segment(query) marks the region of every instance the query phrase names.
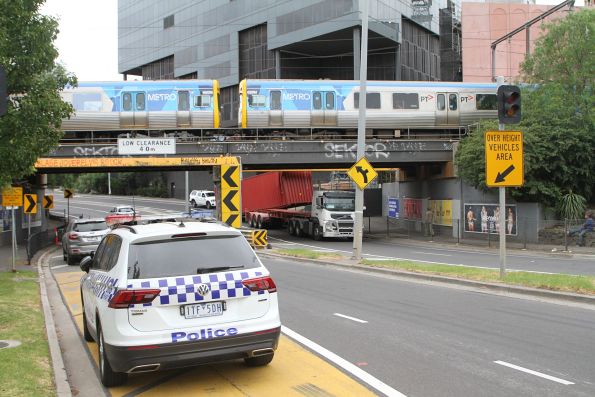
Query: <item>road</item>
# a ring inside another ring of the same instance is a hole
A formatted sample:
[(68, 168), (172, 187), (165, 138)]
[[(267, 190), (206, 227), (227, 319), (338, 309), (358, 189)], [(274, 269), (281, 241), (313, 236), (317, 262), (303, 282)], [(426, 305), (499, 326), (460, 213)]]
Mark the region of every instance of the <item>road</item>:
[[(397, 258), (454, 265), (477, 266), (499, 269), (499, 253), (497, 248), (489, 249), (485, 247), (465, 248), (454, 246), (445, 246), (435, 243), (413, 244), (402, 239), (383, 240), (365, 239), (363, 245), (363, 257), (368, 258)], [(76, 195), (70, 202), (70, 216), (77, 216), (104, 217), (109, 209), (116, 205), (129, 205), (134, 203), (138, 212), (143, 215), (178, 214), (185, 210), (185, 201), (170, 199), (91, 195)], [(507, 250), (507, 269), (552, 273), (562, 273), (578, 275), (595, 275), (595, 261), (593, 256), (580, 255), (570, 256), (540, 252)], [(315, 249), (334, 250), (351, 253), (354, 244), (350, 241), (330, 241), (316, 242), (310, 239), (294, 237), (281, 230), (274, 230), (269, 233), (271, 242), (277, 247), (289, 247), (297, 245)], [(55, 193), (55, 211), (63, 212), (66, 208), (66, 200), (57, 193)]]

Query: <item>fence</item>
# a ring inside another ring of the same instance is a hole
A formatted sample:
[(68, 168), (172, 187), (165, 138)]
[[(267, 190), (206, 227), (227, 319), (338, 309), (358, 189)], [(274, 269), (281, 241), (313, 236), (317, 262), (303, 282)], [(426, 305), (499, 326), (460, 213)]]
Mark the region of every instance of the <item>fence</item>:
[[(399, 237), (458, 243), (462, 242), (491, 247), (497, 247), (499, 240), (499, 227), (492, 223), (488, 225), (480, 225), (480, 229), (476, 231), (465, 231), (461, 219), (452, 219), (452, 225), (432, 225), (433, 236), (428, 235), (426, 223), (420, 219), (377, 217), (368, 217), (363, 220), (364, 235), (378, 235), (388, 237)], [(567, 250), (577, 243), (576, 231), (583, 225), (584, 220), (572, 219), (559, 220), (555, 219), (546, 220), (524, 217), (520, 217), (513, 223), (505, 222), (506, 237), (508, 242), (514, 243), (522, 248), (529, 248), (533, 245), (544, 245)], [(585, 241), (585, 247), (595, 247), (595, 232), (587, 234)]]
[(51, 245), (55, 243), (56, 234), (54, 230), (45, 230), (31, 234), (27, 239), (26, 247), (28, 264), (30, 264), (33, 257), (38, 251)]

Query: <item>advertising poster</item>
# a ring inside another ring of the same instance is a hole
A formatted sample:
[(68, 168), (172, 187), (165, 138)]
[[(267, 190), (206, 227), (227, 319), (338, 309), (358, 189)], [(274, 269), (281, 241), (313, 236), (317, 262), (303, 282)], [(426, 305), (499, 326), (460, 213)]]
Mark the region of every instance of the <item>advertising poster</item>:
[(399, 201), (398, 199), (393, 197), (389, 197), (388, 200), (388, 217), (398, 219), (399, 217)]
[(417, 219), (421, 220), (423, 211), (422, 210), (422, 199), (403, 198), (403, 210), (405, 219)]
[(448, 226), (452, 226), (452, 220), (453, 216), (452, 211), (452, 200), (429, 200), (429, 205), (434, 215), (434, 220), (433, 224), (440, 225)]
[[(464, 218), (465, 232), (482, 233), (500, 233), (499, 224), (501, 215), (498, 204), (464, 204)], [(507, 235), (517, 235), (517, 212), (516, 205), (506, 205), (505, 226)]]

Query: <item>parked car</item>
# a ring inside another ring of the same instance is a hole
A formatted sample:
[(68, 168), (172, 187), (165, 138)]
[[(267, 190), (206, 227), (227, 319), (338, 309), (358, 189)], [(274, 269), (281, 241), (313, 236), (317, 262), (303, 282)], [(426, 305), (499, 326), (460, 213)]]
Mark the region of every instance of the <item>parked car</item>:
[(216, 207), (216, 199), (214, 191), (202, 190), (193, 190), (189, 196), (189, 201), (192, 207), (205, 207), (208, 209)]
[(64, 231), (61, 239), (64, 259), (69, 265), (76, 265), (78, 261), (85, 256), (92, 255), (96, 250), (101, 240), (108, 233), (109, 228), (104, 219), (98, 218), (94, 219), (75, 219), (71, 220)]
[(127, 222), (141, 218), (140, 215), (133, 206), (125, 205), (117, 206), (112, 208), (106, 216), (105, 220), (109, 226), (111, 226), (117, 223)]
[(99, 360), (99, 375), (104, 386), (109, 387), (125, 383), (129, 374), (171, 369), (224, 360), (243, 359), (248, 366), (266, 366), (273, 358), (280, 334), (280, 321), (276, 286), (268, 271), (240, 232), (223, 224), (185, 220), (181, 222), (165, 222), (131, 226), (119, 225), (112, 229), (101, 243), (94, 257), (83, 258), (79, 267), (86, 273), (81, 279), (80, 286), (83, 308), (83, 333), (85, 341), (97, 341)]

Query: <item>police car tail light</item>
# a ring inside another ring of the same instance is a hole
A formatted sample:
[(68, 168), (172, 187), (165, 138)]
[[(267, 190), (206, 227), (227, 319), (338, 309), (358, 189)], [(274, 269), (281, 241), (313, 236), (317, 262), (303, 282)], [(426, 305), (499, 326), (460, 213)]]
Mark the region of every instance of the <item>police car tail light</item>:
[(267, 276), (268, 277), (262, 277), (243, 280), (242, 283), (245, 287), (254, 292), (267, 290), (270, 293), (277, 292), (276, 285), (272, 278)]
[(78, 240), (79, 236), (77, 233), (71, 233), (68, 235), (68, 239), (72, 241), (73, 240)]
[(132, 290), (124, 289), (116, 292), (110, 301), (108, 306), (111, 308), (127, 308), (130, 306), (128, 305), (149, 303), (153, 301), (160, 293), (160, 289), (140, 289)]

